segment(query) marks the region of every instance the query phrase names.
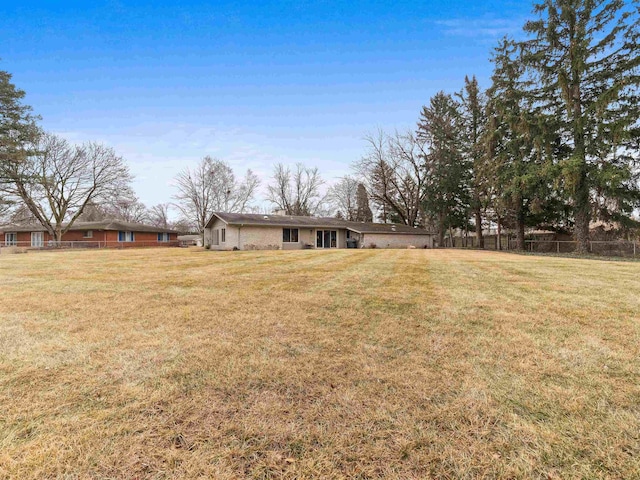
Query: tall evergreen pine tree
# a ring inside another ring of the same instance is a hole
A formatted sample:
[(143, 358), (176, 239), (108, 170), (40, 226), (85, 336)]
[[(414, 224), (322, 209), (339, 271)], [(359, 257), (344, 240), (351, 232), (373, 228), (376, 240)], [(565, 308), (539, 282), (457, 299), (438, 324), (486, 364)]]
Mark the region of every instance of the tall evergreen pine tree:
[(470, 206), (475, 225), (476, 235), (479, 249), (484, 247), (484, 241), (482, 227), (482, 215), (486, 202), (486, 190), (487, 184), (484, 146), (482, 139), (486, 125), (486, 99), (479, 86), (475, 76), (470, 79), (465, 76), (465, 85), (463, 91), (456, 95), (460, 98), (460, 106), (462, 126), (461, 139), (463, 153), (471, 169), (469, 173), (469, 186), (471, 202)]
[(638, 12), (631, 12), (622, 0), (545, 0), (534, 7), (540, 19), (528, 22), (524, 28), (532, 37), (520, 45), (525, 53), (524, 59), (538, 87), (534, 93), (540, 111), (559, 120), (557, 136), (570, 150), (570, 155), (561, 160), (563, 187), (569, 194), (569, 200), (572, 206), (579, 252), (587, 252), (590, 221), (595, 216), (629, 223), (629, 214), (640, 202), (640, 192), (633, 164), (638, 152), (630, 147), (638, 133), (637, 124), (640, 105), (638, 94), (640, 57), (638, 53)]
[(531, 113), (531, 100), (528, 90), (528, 85), (523, 79), (524, 67), (518, 54), (516, 44), (508, 39), (503, 39), (495, 50), (492, 60), (494, 64), (494, 72), (492, 76), (492, 85), (488, 91), (488, 111), (489, 121), (485, 136), (486, 159), (492, 178), (494, 197), (494, 210), (503, 215), (516, 231), (516, 248), (522, 251), (525, 247), (525, 228), (532, 209), (539, 201), (538, 191), (541, 183), (544, 183), (544, 170), (541, 157), (534, 147), (534, 117)]
[(439, 246), (443, 246), (446, 229), (466, 227), (468, 217), (469, 203), (468, 189), (470, 166), (462, 153), (461, 139), (461, 124), (459, 106), (450, 95), (440, 92), (431, 99), (429, 106), (423, 107), (417, 130), (418, 137), (426, 141), (428, 151), (424, 159), (424, 167), (427, 173), (425, 183), (426, 192), (424, 205), (427, 216), (437, 225)]
[(31, 114), (31, 107), (22, 103), (25, 92), (19, 89), (11, 82), (12, 75), (5, 71), (0, 71), (0, 182), (8, 181), (7, 169), (11, 169), (19, 162), (23, 160), (28, 153), (26, 146), (33, 142), (38, 132), (35, 122), (39, 118)]

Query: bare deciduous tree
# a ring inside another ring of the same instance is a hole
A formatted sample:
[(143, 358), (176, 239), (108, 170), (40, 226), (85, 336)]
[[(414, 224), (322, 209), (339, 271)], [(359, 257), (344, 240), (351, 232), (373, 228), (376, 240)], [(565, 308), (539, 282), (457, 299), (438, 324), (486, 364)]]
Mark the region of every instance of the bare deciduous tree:
[(324, 182), (321, 178), (317, 168), (309, 168), (298, 162), (293, 172), (289, 167), (278, 163), (274, 168), (273, 183), (268, 186), (268, 194), (267, 199), (279, 209), (284, 210), (287, 215), (295, 215), (312, 216), (318, 214), (322, 209), (325, 198), (319, 191)]
[(345, 220), (352, 221), (356, 219), (358, 204), (358, 199), (357, 197), (359, 182), (354, 178), (348, 175), (341, 178), (329, 189), (327, 197), (328, 201), (332, 204), (338, 215)]
[(11, 210), (10, 223), (15, 224), (28, 224), (37, 223), (37, 220), (27, 206), (22, 202), (19, 199)]
[(96, 222), (101, 221), (107, 218), (107, 215), (104, 207), (90, 200), (85, 206), (82, 213), (78, 218), (78, 221), (87, 222)]
[(423, 165), (423, 160), (426, 154), (424, 141), (411, 132), (389, 135), (380, 131), (375, 135), (371, 135), (365, 138), (369, 145), (369, 151), (355, 166), (357, 171), (361, 174), (365, 181), (366, 188), (375, 204), (382, 210), (383, 221), (394, 220), (412, 226), (419, 226), (424, 220), (423, 204), (425, 196), (425, 184), (426, 174)]
[(52, 134), (42, 134), (38, 139), (34, 149), (35, 153), (24, 160), (5, 170), (9, 181), (0, 187), (7, 194), (22, 201), (41, 225), (59, 242), (90, 202), (103, 203), (128, 187), (131, 177), (129, 170), (123, 159), (115, 153), (112, 148), (92, 142), (74, 146), (64, 139)]
[(171, 224), (171, 227), (175, 230), (182, 233), (197, 233), (193, 226), (192, 222), (190, 222), (184, 218), (180, 218)]
[(217, 211), (237, 213), (241, 213), (246, 211), (249, 203), (253, 198), (256, 190), (260, 182), (259, 178), (249, 169), (242, 180), (238, 181), (231, 167), (224, 162), (218, 160), (214, 165), (214, 174), (211, 179), (212, 183), (212, 203), (213, 211)]
[(152, 225), (159, 228), (171, 228), (171, 223), (169, 219), (169, 215), (170, 203), (161, 203), (151, 207), (149, 210), (149, 219)]
[(142, 223), (148, 222), (150, 217), (148, 209), (139, 199), (131, 189), (127, 189), (103, 207), (104, 217), (106, 218), (120, 220), (127, 222)]
[(183, 215), (199, 232), (203, 233), (205, 224), (213, 212), (218, 211), (241, 213), (247, 209), (259, 184), (259, 178), (249, 170), (241, 181), (236, 180), (235, 176), (230, 166), (222, 161), (206, 155), (193, 170), (188, 168), (179, 173), (176, 179), (178, 193), (173, 197), (177, 201), (176, 205)]

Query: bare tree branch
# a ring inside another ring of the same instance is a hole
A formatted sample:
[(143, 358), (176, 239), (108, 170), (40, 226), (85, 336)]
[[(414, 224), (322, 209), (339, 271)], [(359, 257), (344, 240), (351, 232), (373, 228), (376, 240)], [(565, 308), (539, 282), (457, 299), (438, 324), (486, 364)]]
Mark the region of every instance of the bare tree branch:
[(309, 168), (298, 162), (293, 173), (289, 167), (279, 163), (274, 167), (273, 182), (268, 187), (267, 199), (279, 209), (284, 210), (287, 215), (295, 215), (312, 216), (317, 214), (322, 210), (326, 198), (320, 194), (320, 188), (324, 183), (317, 168)]
[(128, 187), (131, 177), (129, 170), (123, 159), (115, 153), (112, 148), (93, 142), (80, 145), (72, 145), (61, 137), (45, 133), (39, 137), (33, 150), (35, 153), (27, 157), (25, 161), (13, 165), (4, 171), (9, 181), (0, 185), (0, 190), (14, 198), (19, 198), (30, 211), (38, 222), (58, 241), (69, 230), (88, 204), (103, 202)]
[(423, 160), (425, 153), (425, 142), (410, 131), (403, 134), (396, 132), (393, 136), (380, 131), (375, 135), (371, 135), (365, 138), (369, 146), (367, 153), (355, 166), (357, 172), (363, 177), (366, 188), (375, 204), (383, 211), (383, 221), (394, 220), (413, 226), (418, 226), (424, 222), (423, 200), (424, 202), (426, 173), (423, 167)]
[(348, 175), (339, 179), (329, 190), (327, 198), (332, 204), (334, 208), (341, 217), (349, 221), (355, 221), (357, 213), (358, 201), (357, 197), (359, 182), (354, 178)]
[(249, 207), (259, 184), (259, 179), (249, 170), (244, 178), (238, 182), (229, 164), (206, 155), (193, 170), (187, 168), (178, 174), (176, 181), (178, 192), (174, 197), (177, 207), (185, 218), (200, 232), (204, 232), (204, 227), (211, 214), (216, 211), (242, 213)]

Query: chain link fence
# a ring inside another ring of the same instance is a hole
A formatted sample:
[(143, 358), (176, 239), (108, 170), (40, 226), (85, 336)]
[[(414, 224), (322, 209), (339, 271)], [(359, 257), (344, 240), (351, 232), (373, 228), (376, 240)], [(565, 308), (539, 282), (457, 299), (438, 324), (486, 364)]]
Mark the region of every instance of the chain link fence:
[[(629, 241), (588, 241), (588, 252), (595, 255), (608, 256), (635, 257), (640, 257), (640, 243)], [(577, 245), (577, 241), (555, 240), (525, 240), (526, 249), (531, 252), (538, 253), (571, 253), (575, 252)]]
[(172, 247), (181, 246), (182, 242), (178, 241), (158, 242), (151, 241), (147, 242), (143, 241), (128, 242), (106, 241), (63, 241), (57, 242), (53, 241), (39, 242), (28, 242), (9, 241), (0, 243), (0, 249), (41, 250), (81, 249), (117, 248), (118, 249), (138, 247)]
[[(623, 257), (640, 258), (640, 242), (636, 241), (598, 241), (594, 240), (588, 242), (588, 252), (593, 255)], [(577, 242), (573, 240), (538, 240), (530, 239), (525, 241), (525, 250), (532, 253), (563, 254), (570, 254), (575, 252), (577, 248)], [(484, 250), (501, 250), (505, 251), (516, 250), (516, 240), (513, 236), (505, 235), (498, 240), (495, 236), (489, 236), (484, 239)], [(445, 242), (445, 247), (464, 248), (478, 248), (475, 237), (454, 237), (453, 239), (447, 238)]]

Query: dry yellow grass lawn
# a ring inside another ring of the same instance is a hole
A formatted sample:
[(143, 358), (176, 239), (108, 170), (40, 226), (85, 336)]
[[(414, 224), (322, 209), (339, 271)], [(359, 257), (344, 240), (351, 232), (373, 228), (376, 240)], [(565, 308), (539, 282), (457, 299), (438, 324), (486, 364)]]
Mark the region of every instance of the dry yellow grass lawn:
[(390, 251), (210, 252), (175, 249), (67, 252), (0, 255), (0, 478), (21, 478), (639, 478), (640, 471), (640, 263), (521, 256), (488, 252), (403, 250)]

